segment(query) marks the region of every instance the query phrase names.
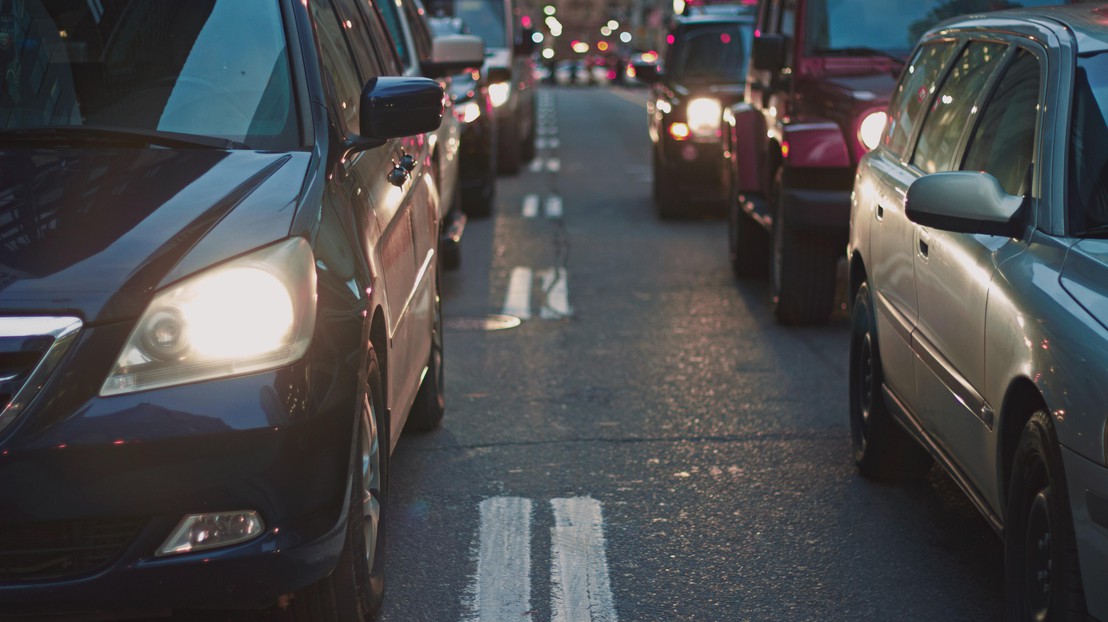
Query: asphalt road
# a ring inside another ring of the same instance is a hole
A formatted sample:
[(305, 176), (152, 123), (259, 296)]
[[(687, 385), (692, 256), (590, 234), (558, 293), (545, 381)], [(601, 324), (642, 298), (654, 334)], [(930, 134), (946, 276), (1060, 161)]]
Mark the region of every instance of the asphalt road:
[[(384, 622), (537, 621), (1000, 620), (1002, 611), (1002, 549), (998, 539), (950, 481), (939, 474), (915, 486), (877, 485), (858, 476), (850, 460), (847, 420), (847, 322), (844, 310), (822, 328), (782, 328), (773, 323), (765, 282), (734, 280), (727, 265), (726, 224), (721, 220), (659, 221), (652, 208), (644, 90), (542, 87), (541, 166), (501, 179), (495, 215), (467, 227), (461, 269), (445, 276), (447, 416), (437, 432), (403, 437), (393, 457)], [(484, 330), (480, 319), (507, 311), (524, 318), (514, 329)]]

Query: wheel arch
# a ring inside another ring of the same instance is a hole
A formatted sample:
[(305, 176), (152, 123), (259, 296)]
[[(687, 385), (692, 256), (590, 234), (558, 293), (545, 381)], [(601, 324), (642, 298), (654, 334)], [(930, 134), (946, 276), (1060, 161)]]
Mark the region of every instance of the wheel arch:
[(868, 280), (868, 275), (864, 259), (858, 251), (854, 250), (849, 259), (848, 278), (847, 304), (852, 311), (853, 304), (862, 283)]
[(998, 463), (997, 467), (1000, 508), (1007, 508), (1013, 458), (1024, 428), (1034, 413), (1047, 408), (1046, 402), (1038, 388), (1031, 380), (1025, 377), (1013, 379), (1006, 392), (999, 412), (997, 437)]
[(370, 345), (376, 356), (381, 379), (382, 396), (387, 410), (389, 403), (389, 390), (388, 373), (389, 369), (388, 360), (388, 341), (387, 326), (382, 307), (377, 307), (374, 311), (370, 326)]

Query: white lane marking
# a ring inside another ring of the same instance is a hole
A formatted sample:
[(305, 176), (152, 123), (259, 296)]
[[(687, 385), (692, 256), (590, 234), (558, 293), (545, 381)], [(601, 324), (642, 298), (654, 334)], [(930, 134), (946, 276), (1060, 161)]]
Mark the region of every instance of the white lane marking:
[(544, 205), (544, 213), (547, 218), (552, 219), (559, 219), (563, 217), (563, 203), (561, 197), (557, 195), (548, 195), (545, 200)]
[(560, 159), (556, 158), (548, 158), (546, 163), (546, 167), (549, 172), (556, 172), (560, 171)]
[(549, 136), (556, 135), (558, 132), (556, 126), (550, 125), (552, 126), (542, 126), (537, 129), (539, 135), (544, 135)]
[(515, 267), (511, 273), (509, 283), (502, 314), (517, 317), (522, 320), (531, 319), (531, 292), (533, 280), (532, 269), (523, 267)]
[(544, 167), (545, 161), (540, 157), (535, 157), (531, 162), (529, 166), (529, 171), (532, 173), (538, 173), (542, 171)]
[(545, 299), (539, 313), (541, 319), (554, 320), (567, 318), (572, 315), (572, 310), (569, 305), (568, 288), (568, 272), (563, 268), (547, 269), (539, 272), (542, 290), (545, 295)]
[(549, 145), (548, 139), (543, 137), (538, 137), (540, 138), (536, 138), (536, 149), (547, 149)]
[(477, 573), (472, 586), (472, 611), (476, 616), (471, 622), (494, 622), (525, 619), (531, 611), (531, 557), (530, 553), (531, 531), (531, 503), (529, 499), (509, 497), (493, 497), (480, 502), (480, 541), (478, 553)]
[(532, 193), (525, 195), (523, 201), (522, 212), (523, 218), (536, 218), (539, 212), (539, 195)]
[(548, 141), (548, 145), (550, 149), (555, 149), (560, 146), (560, 142), (559, 138), (555, 137), (551, 137)]
[(588, 497), (552, 499), (555, 523), (552, 532), (551, 569), (552, 573), (551, 596), (552, 622), (617, 622), (610, 584), (600, 502)]

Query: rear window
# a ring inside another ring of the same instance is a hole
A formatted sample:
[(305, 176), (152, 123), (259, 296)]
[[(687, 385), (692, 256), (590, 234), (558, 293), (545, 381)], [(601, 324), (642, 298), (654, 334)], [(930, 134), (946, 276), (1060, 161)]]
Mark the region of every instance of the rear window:
[(666, 63), (666, 74), (677, 81), (694, 82), (737, 83), (745, 81), (746, 59), (749, 55), (752, 25), (737, 23), (720, 23), (685, 29), (675, 41)]

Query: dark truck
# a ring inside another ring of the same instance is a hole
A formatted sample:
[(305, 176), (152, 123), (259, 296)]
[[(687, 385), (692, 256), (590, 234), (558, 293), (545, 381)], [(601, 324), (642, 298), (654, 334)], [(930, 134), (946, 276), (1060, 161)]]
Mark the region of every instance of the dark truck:
[(878, 144), (885, 129), (885, 110), (906, 58), (921, 34), (939, 21), (962, 14), (1011, 8), (1064, 3), (1057, 0), (764, 0), (759, 8), (745, 91), (745, 100), (724, 110), (724, 177), (731, 197), (728, 215), (730, 262), (737, 277), (761, 276), (769, 263), (773, 312), (781, 324), (818, 324), (826, 322), (833, 309), (838, 258), (843, 255), (847, 239), (853, 178), (859, 158)]

